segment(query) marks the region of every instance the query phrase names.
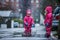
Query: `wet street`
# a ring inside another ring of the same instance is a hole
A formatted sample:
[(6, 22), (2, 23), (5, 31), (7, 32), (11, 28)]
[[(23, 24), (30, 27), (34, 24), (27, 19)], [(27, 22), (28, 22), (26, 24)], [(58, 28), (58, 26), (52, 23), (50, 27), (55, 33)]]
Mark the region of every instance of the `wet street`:
[[(32, 36), (30, 37), (22, 37), (23, 29), (24, 28), (21, 29), (17, 29), (19, 28), (15, 29), (12, 29), (0, 30), (0, 40), (47, 40), (47, 38), (45, 36), (45, 31), (44, 26), (36, 26), (40, 28), (39, 29), (31, 28), (33, 29), (32, 32)], [(38, 25), (37, 23), (36, 25)], [(8, 30), (9, 30), (9, 31), (8, 32)]]

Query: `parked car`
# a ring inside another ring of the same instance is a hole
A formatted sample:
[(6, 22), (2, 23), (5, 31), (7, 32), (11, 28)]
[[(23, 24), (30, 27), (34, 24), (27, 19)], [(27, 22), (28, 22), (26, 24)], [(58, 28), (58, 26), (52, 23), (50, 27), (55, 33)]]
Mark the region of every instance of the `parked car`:
[(19, 23), (18, 22), (14, 22), (14, 28), (18, 28), (19, 27)]
[(54, 27), (58, 26), (59, 20), (53, 19), (52, 24), (53, 28)]
[[(54, 31), (58, 30), (59, 20), (55, 19), (57, 18), (55, 17), (53, 17), (52, 26), (52, 30)], [(52, 15), (54, 16), (54, 14)]]
[[(53, 17), (52, 26), (52, 30), (57, 30), (57, 29), (59, 25), (59, 20), (56, 18), (59, 17), (59, 14), (56, 14), (56, 17)], [(53, 16), (55, 15), (54, 13)]]

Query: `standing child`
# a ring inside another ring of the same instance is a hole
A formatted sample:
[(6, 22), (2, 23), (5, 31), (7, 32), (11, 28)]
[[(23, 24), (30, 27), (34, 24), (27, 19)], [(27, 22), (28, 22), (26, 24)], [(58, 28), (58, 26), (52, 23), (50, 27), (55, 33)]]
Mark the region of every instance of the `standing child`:
[(31, 28), (34, 24), (34, 21), (32, 16), (31, 15), (31, 10), (29, 9), (28, 8), (26, 16), (24, 18), (24, 24), (25, 32), (24, 32), (26, 36), (30, 36), (29, 35), (31, 36)]
[(45, 10), (46, 14), (46, 15), (44, 23), (46, 28), (46, 37), (48, 37), (49, 39), (50, 35), (52, 26), (52, 17), (53, 19), (52, 14), (52, 6), (47, 6)]

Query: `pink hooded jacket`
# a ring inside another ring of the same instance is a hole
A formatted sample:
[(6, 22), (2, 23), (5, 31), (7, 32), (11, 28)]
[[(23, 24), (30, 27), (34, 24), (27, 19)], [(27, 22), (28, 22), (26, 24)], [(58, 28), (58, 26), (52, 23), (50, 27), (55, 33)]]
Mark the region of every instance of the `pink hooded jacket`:
[(52, 26), (52, 17), (53, 19), (52, 14), (52, 7), (51, 6), (47, 6), (45, 10), (47, 11), (46, 18), (45, 16), (44, 24), (49, 23), (49, 25), (50, 26), (46, 27), (46, 32), (49, 36), (50, 35)]
[[(30, 27), (30, 29), (33, 23), (34, 25), (34, 21), (32, 16), (28, 16), (26, 15), (24, 18), (24, 24), (27, 23), (28, 23), (28, 27)], [(28, 15), (28, 12), (31, 12), (31, 10), (27, 10), (27, 13)], [(26, 28), (25, 24), (24, 27)]]
[(44, 22), (44, 24), (49, 23), (49, 25), (50, 26), (46, 27), (46, 34), (49, 35), (50, 35), (52, 26), (52, 17), (53, 19), (52, 12), (52, 7), (51, 6), (47, 6), (45, 10), (47, 11), (46, 16)]
[(49, 23), (49, 25), (52, 25), (52, 17), (53, 19), (52, 14), (52, 6), (47, 6), (45, 10), (47, 11), (45, 19), (44, 24)]
[(24, 24), (27, 23), (28, 23), (28, 26), (31, 27), (34, 22), (33, 18), (30, 16), (25, 16), (24, 20)]

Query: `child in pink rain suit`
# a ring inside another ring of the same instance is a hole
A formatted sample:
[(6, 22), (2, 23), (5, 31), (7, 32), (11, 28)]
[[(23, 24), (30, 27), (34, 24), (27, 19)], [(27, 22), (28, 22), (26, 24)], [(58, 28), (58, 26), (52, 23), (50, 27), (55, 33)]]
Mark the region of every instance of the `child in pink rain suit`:
[(50, 37), (51, 30), (52, 26), (52, 17), (53, 19), (52, 12), (52, 6), (47, 6), (45, 10), (46, 12), (46, 16), (44, 22), (46, 29), (46, 37)]
[(31, 35), (31, 28), (34, 24), (34, 21), (32, 16), (31, 15), (31, 10), (29, 9), (25, 12), (27, 12), (26, 16), (24, 18), (24, 22), (25, 34), (27, 35)]

